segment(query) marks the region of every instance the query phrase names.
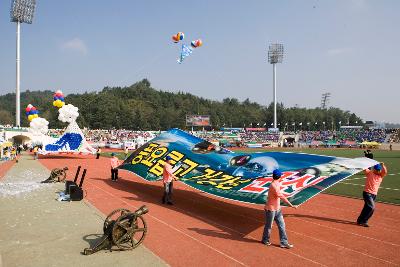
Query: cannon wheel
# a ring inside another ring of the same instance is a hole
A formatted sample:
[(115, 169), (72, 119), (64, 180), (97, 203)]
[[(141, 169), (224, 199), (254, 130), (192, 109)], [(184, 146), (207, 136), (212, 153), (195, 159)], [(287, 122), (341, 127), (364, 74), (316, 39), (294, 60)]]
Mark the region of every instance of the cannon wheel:
[(142, 216), (138, 216), (132, 215), (135, 217), (126, 216), (122, 216), (118, 218), (113, 227), (113, 230), (111, 235), (113, 243), (121, 250), (131, 250), (137, 247), (143, 242), (147, 232), (147, 225), (145, 221)]
[(103, 232), (106, 233), (106, 230), (111, 223), (113, 221), (118, 220), (116, 219), (127, 213), (131, 213), (131, 211), (130, 210), (121, 208), (122, 209), (117, 209), (111, 212), (107, 217), (104, 222), (103, 228)]

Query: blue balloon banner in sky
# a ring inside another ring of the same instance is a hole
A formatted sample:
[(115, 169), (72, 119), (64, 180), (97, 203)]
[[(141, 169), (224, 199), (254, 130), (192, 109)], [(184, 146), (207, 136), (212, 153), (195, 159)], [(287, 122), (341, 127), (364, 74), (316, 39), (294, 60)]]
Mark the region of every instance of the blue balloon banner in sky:
[(298, 153), (283, 152), (237, 153), (221, 148), (209, 142), (177, 129), (171, 129), (155, 138), (132, 153), (119, 168), (130, 171), (149, 181), (161, 180), (166, 156), (171, 156), (174, 174), (182, 182), (189, 186), (212, 195), (243, 202), (259, 204), (264, 204), (272, 178), (272, 171), (278, 167), (283, 173), (281, 188), (285, 196), (295, 205), (301, 204), (329, 187), (350, 176), (376, 164), (376, 161), (364, 157), (354, 159)]

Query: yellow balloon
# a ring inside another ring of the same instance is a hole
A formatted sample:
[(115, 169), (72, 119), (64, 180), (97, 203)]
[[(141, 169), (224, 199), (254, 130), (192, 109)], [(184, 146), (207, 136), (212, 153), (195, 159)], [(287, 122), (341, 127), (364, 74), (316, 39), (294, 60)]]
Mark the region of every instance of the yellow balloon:
[(34, 114), (34, 116), (33, 114), (34, 118), (38, 118), (39, 117), (38, 114)]
[(55, 106), (57, 106), (56, 101), (53, 101), (53, 106), (57, 107)]
[(34, 115), (29, 115), (28, 118), (29, 122), (30, 120), (31, 122), (34, 117)]
[(61, 102), (59, 106), (60, 108), (64, 106), (65, 104), (65, 102)]

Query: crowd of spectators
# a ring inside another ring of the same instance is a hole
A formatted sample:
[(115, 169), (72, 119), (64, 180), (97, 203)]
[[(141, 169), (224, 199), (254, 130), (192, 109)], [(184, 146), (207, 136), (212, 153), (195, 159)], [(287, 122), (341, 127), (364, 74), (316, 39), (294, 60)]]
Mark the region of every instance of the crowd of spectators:
[(375, 141), (376, 142), (382, 143), (386, 141), (388, 133), (383, 129), (342, 129), (338, 131), (304, 131), (300, 132), (299, 139), (300, 142), (304, 142), (309, 143), (313, 141), (321, 141), (323, 142), (333, 140), (339, 142), (339, 143), (347, 141), (362, 142), (366, 141), (371, 142)]

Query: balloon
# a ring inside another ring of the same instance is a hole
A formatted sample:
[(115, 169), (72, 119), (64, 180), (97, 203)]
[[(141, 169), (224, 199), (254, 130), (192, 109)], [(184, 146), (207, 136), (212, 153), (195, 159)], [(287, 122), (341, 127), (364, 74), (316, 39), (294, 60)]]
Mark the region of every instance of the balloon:
[(57, 95), (56, 97), (55, 95), (53, 98), (54, 101), (58, 99)]
[(184, 38), (184, 33), (182, 32), (178, 32), (177, 35), (177, 39), (179, 40), (183, 40)]
[(61, 90), (58, 90), (54, 93), (59, 94), (63, 95), (61, 94), (63, 94)]
[(202, 46), (202, 41), (203, 40), (200, 39), (196, 40), (196, 42), (197, 46), (195, 47), (199, 47)]
[(29, 109), (33, 107), (33, 105), (32, 104), (28, 104), (28, 106), (27, 106)]
[(31, 122), (34, 117), (34, 115), (29, 115), (28, 118), (29, 122), (30, 120)]
[(38, 114), (35, 114), (34, 113), (33, 118), (38, 118)]
[(26, 111), (26, 116), (27, 116), (31, 113), (29, 111)]
[(174, 42), (174, 43), (178, 43), (179, 41), (178, 37), (176, 36), (178, 35), (174, 35), (173, 34), (172, 39)]
[(33, 106), (31, 109), (31, 110), (35, 111), (36, 109), (37, 108)]
[(191, 46), (195, 48), (202, 46), (202, 40), (200, 39), (196, 39), (198, 40), (195, 40), (191, 42)]
[(55, 106), (57, 106), (56, 101), (57, 100), (53, 101), (53, 106), (57, 107)]
[(31, 108), (30, 107), (26, 107), (25, 111), (26, 109), (26, 112), (29, 112)]
[(63, 103), (64, 101), (64, 97), (63, 96), (59, 98)]

